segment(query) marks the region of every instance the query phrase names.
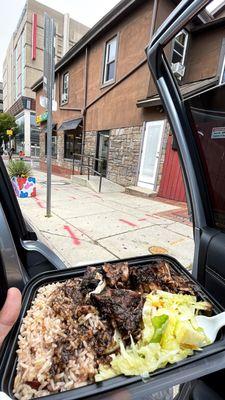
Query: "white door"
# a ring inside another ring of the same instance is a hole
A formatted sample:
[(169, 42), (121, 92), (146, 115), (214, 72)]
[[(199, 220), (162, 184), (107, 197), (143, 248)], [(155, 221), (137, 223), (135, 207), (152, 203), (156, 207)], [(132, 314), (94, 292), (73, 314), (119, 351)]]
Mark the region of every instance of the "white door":
[(162, 145), (163, 132), (164, 128), (165, 121), (153, 121), (151, 122), (147, 122), (146, 124), (144, 136), (139, 175), (138, 186), (155, 190), (156, 186), (157, 173)]

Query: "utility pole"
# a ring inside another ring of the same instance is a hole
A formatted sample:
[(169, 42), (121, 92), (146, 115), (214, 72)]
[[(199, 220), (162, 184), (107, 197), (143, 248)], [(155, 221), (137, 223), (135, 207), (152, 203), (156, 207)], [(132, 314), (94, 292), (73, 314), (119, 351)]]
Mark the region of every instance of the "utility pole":
[(46, 98), (46, 106), (48, 114), (47, 121), (47, 190), (46, 213), (46, 217), (51, 217), (51, 185), (52, 163), (52, 110), (53, 94), (55, 75), (55, 27), (54, 20), (45, 13), (44, 20), (44, 66), (43, 87)]

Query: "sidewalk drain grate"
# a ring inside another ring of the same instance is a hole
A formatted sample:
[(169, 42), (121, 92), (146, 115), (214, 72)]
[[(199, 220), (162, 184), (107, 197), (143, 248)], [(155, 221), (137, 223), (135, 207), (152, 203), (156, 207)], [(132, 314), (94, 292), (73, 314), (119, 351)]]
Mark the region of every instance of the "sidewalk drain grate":
[(152, 246), (148, 248), (148, 251), (152, 254), (167, 254), (168, 252), (169, 251), (164, 248), (157, 246)]

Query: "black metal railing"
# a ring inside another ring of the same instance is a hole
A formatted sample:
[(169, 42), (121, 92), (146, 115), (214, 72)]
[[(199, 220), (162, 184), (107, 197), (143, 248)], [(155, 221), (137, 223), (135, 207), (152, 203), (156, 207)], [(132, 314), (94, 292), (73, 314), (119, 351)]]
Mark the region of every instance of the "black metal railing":
[[(101, 192), (102, 184), (103, 172), (100, 172), (94, 168), (94, 166), (96, 164), (96, 160), (100, 166), (100, 171), (102, 170), (102, 163), (106, 161), (106, 159), (104, 158), (99, 158), (89, 155), (82, 155), (77, 153), (73, 153), (72, 176), (75, 172), (75, 165), (78, 165), (80, 174), (82, 175), (83, 169), (87, 168), (87, 173), (88, 181), (89, 181), (92, 174), (89, 172), (93, 172), (94, 175), (98, 175), (100, 179), (99, 180), (99, 193)], [(86, 165), (85, 160), (87, 160), (87, 164)]]

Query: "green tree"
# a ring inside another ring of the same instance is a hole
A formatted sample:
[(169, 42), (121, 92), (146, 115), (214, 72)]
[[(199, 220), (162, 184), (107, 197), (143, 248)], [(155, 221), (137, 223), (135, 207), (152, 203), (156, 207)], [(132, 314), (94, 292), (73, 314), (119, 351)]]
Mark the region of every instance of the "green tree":
[(0, 113), (0, 146), (2, 145), (3, 139), (6, 144), (10, 139), (9, 135), (6, 134), (7, 130), (12, 130), (13, 132), (13, 136), (12, 134), (11, 138), (15, 136), (17, 134), (18, 130), (18, 125), (16, 124), (15, 117), (10, 115), (11, 114), (4, 113)]

